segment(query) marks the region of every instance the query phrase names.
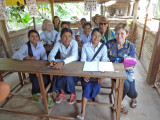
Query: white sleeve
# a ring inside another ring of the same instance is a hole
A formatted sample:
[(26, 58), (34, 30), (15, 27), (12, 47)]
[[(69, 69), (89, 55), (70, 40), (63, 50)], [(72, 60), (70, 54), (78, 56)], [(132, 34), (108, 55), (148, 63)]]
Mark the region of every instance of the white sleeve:
[(25, 44), (17, 51), (16, 51), (12, 57), (13, 59), (22, 60), (23, 60), (23, 58), (28, 56), (28, 48), (27, 44)]
[(47, 56), (45, 48), (44, 49), (43, 45), (42, 43), (41, 50), (41, 54), (40, 52), (41, 60), (47, 60)]
[(48, 59), (49, 62), (54, 61), (55, 61), (55, 57), (58, 51), (60, 44), (59, 42), (56, 42), (53, 48), (49, 54)]
[(60, 40), (61, 39), (60, 35), (61, 33), (60, 31), (57, 35), (56, 42)]
[(85, 43), (82, 47), (81, 54), (81, 60), (79, 61), (84, 62), (87, 60), (86, 50), (86, 46), (85, 48), (86, 44)]

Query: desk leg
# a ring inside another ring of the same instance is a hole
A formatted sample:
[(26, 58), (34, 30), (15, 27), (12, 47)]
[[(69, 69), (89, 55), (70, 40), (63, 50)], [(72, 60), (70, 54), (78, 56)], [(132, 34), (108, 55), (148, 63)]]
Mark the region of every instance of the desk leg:
[(116, 113), (117, 111), (116, 116), (116, 120), (120, 120), (121, 104), (122, 102), (123, 89), (124, 81), (123, 79), (116, 79), (119, 81), (119, 85), (118, 96), (117, 109)]
[(19, 72), (18, 71), (19, 80), (22, 87), (23, 85), (23, 79), (21, 74), (23, 73)]
[(47, 100), (46, 95), (44, 84), (42, 74), (37, 74), (38, 79), (40, 88), (41, 94), (44, 104), (44, 109), (46, 114), (48, 115), (49, 114), (48, 109), (48, 104)]

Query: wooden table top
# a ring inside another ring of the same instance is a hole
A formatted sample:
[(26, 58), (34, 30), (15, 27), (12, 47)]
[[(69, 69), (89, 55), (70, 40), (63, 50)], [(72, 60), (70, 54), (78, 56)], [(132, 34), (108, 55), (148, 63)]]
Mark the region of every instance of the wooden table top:
[(115, 71), (120, 71), (117, 73), (110, 72), (100, 73), (96, 73), (92, 74), (92, 72), (84, 71), (83, 70), (84, 63), (82, 62), (74, 62), (64, 65), (61, 70), (54, 70), (48, 67), (49, 63), (48, 61), (40, 60), (23, 60), (23, 61), (11, 59), (9, 58), (0, 58), (0, 71), (15, 72), (33, 73), (35, 74), (36, 73), (46, 74), (59, 75), (71, 76), (92, 77), (110, 78), (120, 78), (125, 79), (126, 77), (126, 73), (125, 71), (122, 63), (115, 63), (113, 64)]

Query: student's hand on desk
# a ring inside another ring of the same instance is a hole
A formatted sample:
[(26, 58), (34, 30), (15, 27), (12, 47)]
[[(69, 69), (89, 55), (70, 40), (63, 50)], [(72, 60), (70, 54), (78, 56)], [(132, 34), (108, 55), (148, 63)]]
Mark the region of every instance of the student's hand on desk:
[(100, 84), (105, 80), (103, 78), (98, 78), (98, 84)]
[(51, 67), (55, 67), (53, 66), (57, 63), (55, 61), (51, 61), (50, 64)]
[(64, 61), (59, 61), (61, 62), (56, 62), (56, 63), (53, 67), (51, 66), (53, 69), (60, 70), (62, 67), (64, 63), (62, 62)]
[(89, 82), (90, 77), (84, 77), (84, 81), (87, 82)]
[(36, 60), (36, 57), (35, 56), (31, 57), (27, 56), (29, 57), (24, 57), (23, 60)]

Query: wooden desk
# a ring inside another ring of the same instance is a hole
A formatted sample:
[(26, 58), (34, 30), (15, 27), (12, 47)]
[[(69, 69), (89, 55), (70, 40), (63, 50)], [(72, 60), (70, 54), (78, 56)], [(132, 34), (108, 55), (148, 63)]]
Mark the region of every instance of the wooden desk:
[[(123, 89), (124, 79), (126, 79), (126, 73), (124, 69), (123, 64), (114, 64), (114, 69), (117, 71), (119, 71), (119, 73), (113, 73), (109, 72), (103, 73), (96, 73), (92, 74), (92, 72), (85, 72), (82, 70), (83, 68), (84, 63), (80, 62), (74, 62), (64, 65), (61, 70), (54, 70), (50, 68), (46, 67), (50, 64), (49, 63), (48, 61), (36, 60), (26, 60), (22, 61), (5, 58), (0, 58), (0, 71), (15, 72), (30, 73), (37, 74), (39, 82), (41, 93), (44, 103), (44, 107), (45, 113), (44, 117), (52, 118), (54, 118), (48, 115), (49, 113), (47, 101), (46, 96), (45, 89), (43, 81), (42, 74), (57, 75), (71, 76), (90, 77), (112, 78), (116, 80), (115, 101), (114, 99), (115, 105), (113, 106), (116, 110), (116, 119), (119, 120), (120, 120), (120, 112), (122, 99)], [(2, 110), (1, 108), (0, 110)]]

